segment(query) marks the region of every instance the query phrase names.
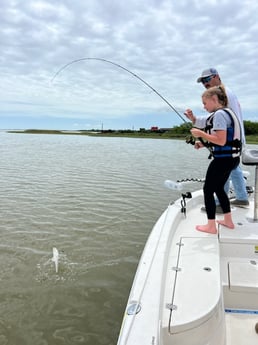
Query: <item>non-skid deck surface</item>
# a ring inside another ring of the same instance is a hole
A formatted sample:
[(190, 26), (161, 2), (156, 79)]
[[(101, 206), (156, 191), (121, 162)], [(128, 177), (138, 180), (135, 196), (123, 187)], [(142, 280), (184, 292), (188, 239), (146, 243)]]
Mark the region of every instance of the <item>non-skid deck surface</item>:
[[(233, 221), (235, 225), (235, 229), (229, 229), (223, 226), (219, 226), (219, 231), (218, 235), (221, 242), (230, 242), (232, 241), (242, 243), (244, 238), (248, 238), (248, 242), (258, 246), (258, 222), (253, 222), (253, 201), (250, 201), (250, 205), (248, 208), (232, 207), (232, 215)], [(186, 216), (185, 220), (181, 223), (180, 230), (180, 235), (185, 236), (201, 237), (212, 236), (217, 236), (198, 231), (194, 228), (198, 224), (207, 224), (207, 216), (205, 212), (201, 211), (201, 205), (197, 207), (189, 210), (186, 207)], [(215, 219), (222, 219), (224, 215), (217, 214)]]
[(227, 340), (227, 344), (238, 345), (258, 345), (258, 335), (255, 330), (255, 326), (258, 321), (258, 314), (250, 314), (230, 313), (226, 313), (226, 318)]

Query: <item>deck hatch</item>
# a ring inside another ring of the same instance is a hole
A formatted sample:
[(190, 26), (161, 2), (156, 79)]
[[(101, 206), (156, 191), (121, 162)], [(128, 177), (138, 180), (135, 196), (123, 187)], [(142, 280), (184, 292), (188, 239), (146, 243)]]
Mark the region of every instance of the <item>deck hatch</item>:
[(247, 261), (239, 262), (240, 261), (229, 262), (228, 268), (229, 272), (229, 279), (230, 289), (231, 291), (240, 292), (253, 292), (258, 293), (258, 265), (254, 264), (254, 260), (250, 261), (246, 260)]

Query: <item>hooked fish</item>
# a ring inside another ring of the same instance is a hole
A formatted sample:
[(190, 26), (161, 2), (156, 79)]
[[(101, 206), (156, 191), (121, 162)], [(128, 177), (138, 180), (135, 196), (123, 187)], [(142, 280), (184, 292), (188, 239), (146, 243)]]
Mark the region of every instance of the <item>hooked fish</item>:
[(53, 261), (55, 265), (55, 270), (57, 274), (58, 272), (58, 267), (59, 257), (59, 253), (56, 247), (53, 247), (53, 254), (52, 261)]

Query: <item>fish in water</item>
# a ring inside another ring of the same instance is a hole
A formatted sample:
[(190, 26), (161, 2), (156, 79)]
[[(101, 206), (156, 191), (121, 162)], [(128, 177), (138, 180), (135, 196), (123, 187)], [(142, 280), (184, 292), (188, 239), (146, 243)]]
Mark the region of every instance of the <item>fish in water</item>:
[(56, 247), (53, 247), (53, 254), (52, 261), (53, 261), (55, 265), (55, 270), (57, 274), (58, 272), (58, 265), (59, 257), (59, 253)]

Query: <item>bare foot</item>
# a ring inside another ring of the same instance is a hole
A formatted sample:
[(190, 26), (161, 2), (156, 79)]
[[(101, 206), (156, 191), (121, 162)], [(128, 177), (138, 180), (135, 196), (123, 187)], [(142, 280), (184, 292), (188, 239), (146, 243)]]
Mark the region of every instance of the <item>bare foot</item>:
[(198, 225), (196, 226), (196, 230), (212, 234), (217, 234), (217, 231), (216, 226), (211, 226), (208, 224), (204, 225)]
[(218, 220), (217, 219), (217, 223), (226, 227), (230, 229), (234, 229), (235, 227), (233, 222), (232, 221)]

